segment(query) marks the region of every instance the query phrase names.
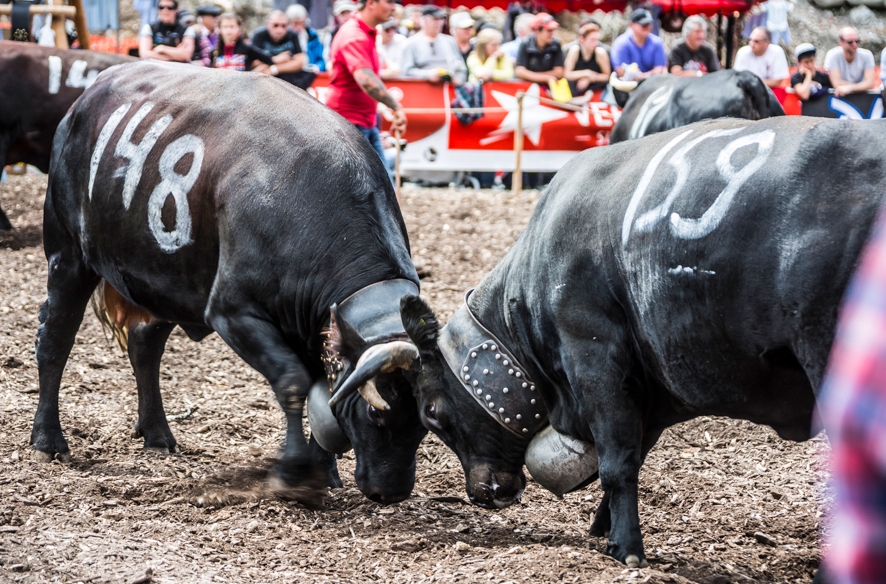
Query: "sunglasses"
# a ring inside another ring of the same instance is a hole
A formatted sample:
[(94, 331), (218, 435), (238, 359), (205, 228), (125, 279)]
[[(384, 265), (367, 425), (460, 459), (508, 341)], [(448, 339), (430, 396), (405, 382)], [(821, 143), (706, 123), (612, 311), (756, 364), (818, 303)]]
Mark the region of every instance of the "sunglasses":
[(170, 10), (172, 11), (176, 10), (176, 7), (168, 5), (161, 5), (163, 6), (158, 6), (158, 10)]
[(858, 44), (860, 40), (856, 39), (850, 40), (843, 39), (839, 39), (843, 42), (849, 44)]

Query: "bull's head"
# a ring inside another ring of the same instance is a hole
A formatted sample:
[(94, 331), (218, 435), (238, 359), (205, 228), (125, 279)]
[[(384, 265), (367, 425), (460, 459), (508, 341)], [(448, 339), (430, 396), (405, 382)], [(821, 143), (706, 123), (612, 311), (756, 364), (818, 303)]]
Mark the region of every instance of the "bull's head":
[[(407, 296), (401, 300), (401, 315), (405, 329), (418, 351), (421, 363), (416, 385), (416, 397), (422, 422), (458, 455), (466, 477), (466, 490), (472, 502), (485, 508), (502, 508), (519, 501), (527, 481), (522, 470), (524, 455), (534, 428), (523, 433), (523, 421), (528, 428), (536, 423), (534, 405), (521, 409), (506, 400), (512, 395), (511, 390), (486, 399), (487, 394), (481, 392), (479, 401), (473, 397), (445, 360), (438, 338), (440, 327), (432, 310), (418, 296)], [(487, 342), (488, 359), (503, 355)], [(489, 413), (499, 413), (504, 403), (507, 407), (498, 420)], [(480, 375), (491, 367), (480, 364)], [(515, 382), (522, 383), (521, 379), (512, 373)], [(476, 387), (482, 391), (482, 377)], [(484, 402), (491, 412), (486, 411), (480, 401)], [(500, 357), (496, 363), (505, 363)], [(478, 360), (486, 355), (478, 355)]]
[(324, 348), (324, 361), (328, 378), (315, 384), (308, 399), (308, 413), (312, 433), (322, 447), (329, 452), (342, 453), (353, 447), (356, 458), (355, 480), (359, 489), (371, 500), (381, 503), (394, 503), (407, 498), (414, 487), (417, 449), (426, 432), (419, 418), (410, 380), (416, 376), (408, 371), (412, 363), (417, 363), (417, 350), (401, 331), (400, 336), (388, 334), (365, 338), (333, 307), (331, 322)]

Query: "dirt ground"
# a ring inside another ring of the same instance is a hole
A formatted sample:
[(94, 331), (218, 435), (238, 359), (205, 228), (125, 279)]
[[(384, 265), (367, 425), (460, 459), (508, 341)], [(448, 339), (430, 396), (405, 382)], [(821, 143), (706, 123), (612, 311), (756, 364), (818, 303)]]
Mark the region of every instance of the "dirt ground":
[[(824, 437), (798, 444), (781, 441), (770, 429), (732, 420), (703, 418), (669, 429), (649, 456), (640, 477), (640, 515), (651, 568), (633, 571), (603, 555), (605, 541), (587, 535), (601, 492), (597, 485), (559, 500), (530, 480), (521, 504), (498, 512), (468, 505), (462, 471), (456, 457), (430, 434), (419, 450), (416, 488), (412, 498), (387, 508), (369, 501), (353, 486), (353, 454), (346, 455), (339, 466), (346, 488), (329, 492), (323, 509), (311, 509), (255, 492), (229, 493), (227, 504), (201, 507), (194, 494), (215, 479), (268, 463), (282, 441), (284, 420), (264, 379), (245, 365), (215, 334), (197, 345), (179, 331), (172, 334), (161, 369), (165, 406), (182, 452), (171, 456), (148, 452), (129, 436), (137, 411), (135, 384), (127, 358), (104, 336), (96, 318), (88, 311), (66, 370), (61, 395), (61, 421), (73, 453), (72, 464), (31, 462), (28, 438), (37, 401), (37, 372), (33, 352), (38, 309), (45, 297), (46, 264), (41, 247), (41, 218), (45, 178), (26, 175), (0, 185), (0, 202), (17, 229), (0, 235), (0, 582), (182, 583), (225, 582), (695, 582), (707, 584), (762, 582), (808, 582), (819, 561), (820, 533), (832, 492), (824, 484), (828, 446)], [(421, 291), (447, 320), (468, 290), (495, 264), (525, 225), (540, 194), (405, 187), (404, 210), (415, 254), (432, 270)]]

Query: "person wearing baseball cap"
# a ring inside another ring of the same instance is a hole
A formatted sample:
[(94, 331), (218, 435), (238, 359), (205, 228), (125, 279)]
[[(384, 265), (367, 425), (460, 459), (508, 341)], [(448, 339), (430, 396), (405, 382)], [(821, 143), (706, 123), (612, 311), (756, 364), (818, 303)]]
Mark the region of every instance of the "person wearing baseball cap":
[(825, 73), (816, 69), (815, 63), (816, 55), (816, 49), (811, 43), (802, 43), (796, 47), (795, 52), (799, 70), (790, 77), (790, 84), (798, 98), (803, 101), (827, 95), (831, 84), (829, 76)]
[(451, 33), (456, 42), (463, 59), (466, 61), (468, 56), (473, 49), (472, 40), (474, 36), (474, 31), (473, 27), (475, 23), (469, 12), (464, 11), (453, 13), (449, 20)]
[(199, 36), (199, 40), (195, 40), (195, 50), (193, 61), (207, 67), (211, 67), (211, 54), (218, 42), (218, 20), (223, 11), (218, 5), (212, 4), (204, 4), (197, 6), (196, 11), (198, 22), (194, 27), (195, 37)]
[(429, 4), (422, 9), (421, 30), (409, 38), (404, 50), (401, 64), (403, 76), (425, 79), (433, 83), (450, 81), (456, 85), (462, 85), (467, 79), (467, 67), (455, 39), (451, 36), (441, 33), (446, 19), (446, 12)]
[(619, 77), (623, 77), (627, 66), (635, 63), (639, 68), (640, 74), (635, 76), (633, 80), (641, 80), (666, 72), (667, 56), (662, 39), (652, 33), (653, 17), (649, 10), (641, 8), (633, 11), (630, 20), (629, 29), (615, 40), (612, 46), (611, 57), (613, 67)]
[(533, 22), (534, 33), (525, 39), (519, 46), (515, 66), (515, 76), (520, 79), (544, 85), (558, 80), (564, 76), (564, 54), (559, 40), (554, 37), (554, 32), (559, 26), (554, 17), (547, 13), (542, 12), (537, 14)]

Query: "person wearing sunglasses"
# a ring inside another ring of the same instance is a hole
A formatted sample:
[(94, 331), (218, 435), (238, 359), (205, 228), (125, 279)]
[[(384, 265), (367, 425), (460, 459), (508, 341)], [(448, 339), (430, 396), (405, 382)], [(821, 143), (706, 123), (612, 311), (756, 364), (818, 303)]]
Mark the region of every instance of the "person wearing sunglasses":
[(304, 70), (307, 60), (306, 55), (303, 51), (298, 33), (289, 28), (289, 20), (285, 12), (278, 10), (273, 10), (269, 15), (264, 26), (254, 30), (250, 38), (252, 45), (271, 55), (274, 64), (268, 67), (261, 65), (254, 68), (259, 72), (266, 72), (305, 90), (309, 88), (316, 77), (315, 73)]
[(854, 92), (859, 92), (873, 89), (875, 82), (875, 61), (871, 51), (860, 47), (858, 32), (852, 27), (845, 27), (840, 30), (839, 41), (839, 46), (829, 50), (825, 57), (824, 66), (828, 73), (836, 96), (844, 96)]
[(163, 61), (190, 62), (194, 55), (195, 47), (195, 33), (193, 29), (178, 22), (178, 0), (160, 0), (158, 4), (159, 21), (145, 25), (140, 32), (139, 51), (139, 57), (145, 59), (150, 58)]

